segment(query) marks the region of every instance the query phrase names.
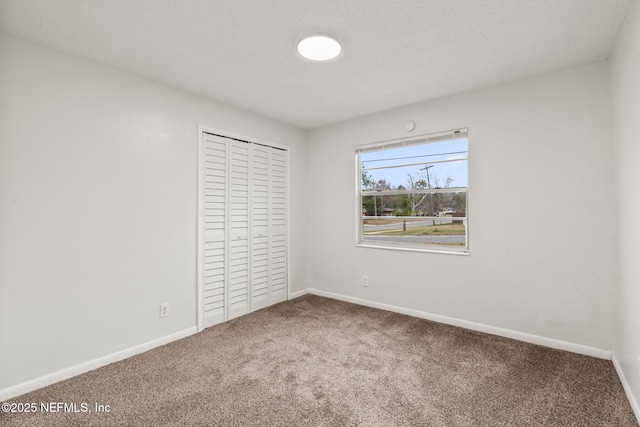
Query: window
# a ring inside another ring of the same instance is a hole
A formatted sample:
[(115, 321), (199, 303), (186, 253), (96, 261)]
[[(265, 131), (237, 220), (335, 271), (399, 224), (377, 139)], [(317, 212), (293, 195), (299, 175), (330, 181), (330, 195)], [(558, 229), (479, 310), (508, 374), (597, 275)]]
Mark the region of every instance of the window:
[(468, 253), (468, 213), (467, 198), (468, 176), (468, 141), (466, 128), (439, 133), (417, 136), (412, 138), (378, 143), (356, 148), (358, 203), (358, 231), (357, 244), (361, 246), (439, 252)]

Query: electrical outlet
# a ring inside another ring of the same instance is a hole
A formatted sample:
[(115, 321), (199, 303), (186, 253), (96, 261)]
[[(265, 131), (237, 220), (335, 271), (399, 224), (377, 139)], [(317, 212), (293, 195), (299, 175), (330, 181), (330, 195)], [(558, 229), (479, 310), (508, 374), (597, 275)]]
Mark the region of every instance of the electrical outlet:
[(368, 280), (368, 276), (364, 275), (362, 279), (362, 284), (364, 287), (368, 287), (369, 283)]
[(164, 304), (160, 304), (160, 318), (167, 317), (169, 316), (169, 303), (162, 303)]

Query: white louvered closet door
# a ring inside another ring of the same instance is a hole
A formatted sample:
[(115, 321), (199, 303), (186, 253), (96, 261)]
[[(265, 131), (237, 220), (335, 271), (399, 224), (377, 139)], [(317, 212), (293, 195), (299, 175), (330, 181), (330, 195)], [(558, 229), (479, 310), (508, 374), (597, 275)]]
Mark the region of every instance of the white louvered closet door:
[(249, 269), (250, 264), (249, 251), (249, 220), (250, 198), (250, 144), (233, 140), (229, 141), (229, 219), (228, 223), (229, 235), (229, 269), (228, 292), (228, 320), (248, 313), (250, 309)]
[(287, 152), (280, 149), (218, 136), (203, 132), (201, 156), (201, 198), (200, 223), (202, 239), (199, 278), (202, 290), (201, 297), (202, 328), (223, 322), (287, 299)]
[(203, 205), (202, 220), (203, 246), (201, 267), (203, 294), (203, 316), (204, 328), (226, 320), (225, 300), (226, 278), (226, 256), (227, 250), (226, 239), (227, 205), (227, 159), (228, 147), (226, 139), (204, 133), (203, 137), (202, 164), (202, 177)]
[(286, 180), (287, 174), (287, 158), (286, 151), (278, 149), (270, 148), (270, 178), (269, 229), (270, 280), (270, 305), (287, 300), (287, 184)]
[(255, 311), (270, 305), (270, 294), (269, 290), (270, 276), (269, 231), (270, 179), (270, 147), (254, 144), (252, 145), (251, 168), (251, 278), (251, 310)]

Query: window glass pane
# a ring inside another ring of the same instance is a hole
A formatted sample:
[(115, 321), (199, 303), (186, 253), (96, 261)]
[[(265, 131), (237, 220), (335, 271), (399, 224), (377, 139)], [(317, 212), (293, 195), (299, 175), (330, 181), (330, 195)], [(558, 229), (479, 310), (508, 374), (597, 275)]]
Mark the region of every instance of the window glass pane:
[(433, 143), (427, 143), (372, 152), (362, 153), (360, 157), (363, 169), (362, 190), (382, 190), (392, 188), (430, 188), (467, 187), (468, 183), (467, 170), (467, 138), (462, 138), (457, 140)]
[(456, 139), (429, 143), (425, 142), (386, 149), (374, 150), (360, 153), (358, 158), (361, 167), (359, 184), (362, 194), (359, 199), (361, 213), (359, 236), (359, 242), (380, 246), (418, 248), (427, 249), (434, 246), (442, 250), (458, 251), (467, 249), (467, 188), (468, 184), (467, 163), (467, 136)]
[[(367, 196), (363, 197), (363, 207), (367, 208), (362, 218), (362, 242), (379, 243), (397, 242), (418, 245), (431, 245), (464, 247), (466, 243), (466, 193), (436, 193), (423, 195)], [(417, 215), (403, 215), (415, 203)], [(424, 214), (431, 211), (431, 205), (436, 215)], [(375, 211), (369, 215), (369, 210)]]

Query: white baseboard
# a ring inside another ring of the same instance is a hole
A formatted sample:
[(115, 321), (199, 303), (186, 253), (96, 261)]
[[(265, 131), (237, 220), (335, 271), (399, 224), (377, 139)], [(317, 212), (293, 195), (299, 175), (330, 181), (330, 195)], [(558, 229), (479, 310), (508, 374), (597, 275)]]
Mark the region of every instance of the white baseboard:
[(626, 395), (629, 402), (635, 415), (637, 421), (640, 425), (640, 406), (638, 401), (634, 395), (628, 382), (624, 372), (621, 366), (614, 353), (612, 357), (612, 361), (615, 369), (621, 382)]
[(307, 288), (299, 291), (293, 292), (289, 294), (289, 298), (290, 300), (293, 299), (300, 297), (309, 293), (311, 291)]
[(197, 333), (197, 327), (194, 326), (147, 342), (81, 363), (77, 365), (54, 372), (25, 382), (17, 385), (0, 390), (0, 401), (4, 401), (75, 376), (127, 358)]
[(329, 298), (340, 300), (366, 306), (408, 315), (450, 325), (481, 332), (505, 337), (544, 346), (607, 360), (611, 360), (612, 356), (612, 351), (602, 349), (526, 333), (502, 328), (478, 323), (401, 307), (392, 305), (334, 293), (311, 288), (308, 293)]

